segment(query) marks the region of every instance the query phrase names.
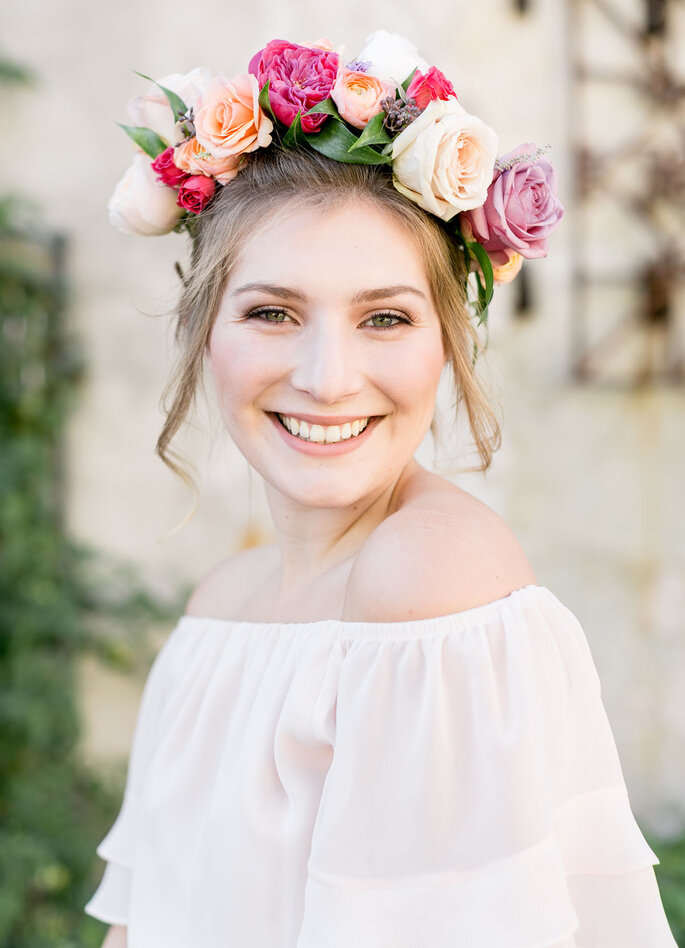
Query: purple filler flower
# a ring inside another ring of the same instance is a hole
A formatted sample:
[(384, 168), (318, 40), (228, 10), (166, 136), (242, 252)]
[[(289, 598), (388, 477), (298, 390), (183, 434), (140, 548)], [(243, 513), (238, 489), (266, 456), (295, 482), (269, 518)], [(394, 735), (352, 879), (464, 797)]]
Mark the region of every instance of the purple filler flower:
[(319, 48), (311, 48), (276, 39), (269, 42), (266, 47), (253, 56), (248, 67), (249, 72), (257, 77), (260, 88), (269, 80), (269, 101), (274, 114), (278, 120), (288, 127), (301, 109), (302, 115), (302, 128), (306, 133), (316, 132), (327, 118), (327, 114), (304, 116), (305, 112), (328, 97), (336, 78), (339, 58), (337, 53)]
[(546, 256), (548, 251), (547, 239), (560, 223), (564, 210), (557, 197), (557, 174), (551, 163), (545, 157), (538, 157), (539, 151), (534, 144), (526, 143), (503, 156), (496, 168), (485, 203), (482, 207), (462, 213), (463, 218), (470, 223), (476, 240), (483, 245), (496, 266), (508, 260), (507, 250), (513, 250), (528, 259)]

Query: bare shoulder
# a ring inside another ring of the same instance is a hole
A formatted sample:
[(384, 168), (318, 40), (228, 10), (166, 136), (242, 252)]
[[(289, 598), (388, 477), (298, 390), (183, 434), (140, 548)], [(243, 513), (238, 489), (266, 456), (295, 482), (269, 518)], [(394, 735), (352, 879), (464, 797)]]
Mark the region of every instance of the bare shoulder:
[(274, 567), (278, 547), (274, 544), (248, 548), (230, 555), (219, 563), (200, 580), (186, 604), (185, 614), (197, 616), (232, 619), (245, 600), (249, 596), (258, 580), (264, 578), (265, 573)]
[(515, 590), (536, 582), (532, 567), (512, 530), (494, 510), (467, 492), (434, 475), (429, 474), (411, 498), (374, 530), (357, 557), (349, 578), (343, 618), (350, 621), (402, 621), (446, 615), (473, 608), (505, 597)]

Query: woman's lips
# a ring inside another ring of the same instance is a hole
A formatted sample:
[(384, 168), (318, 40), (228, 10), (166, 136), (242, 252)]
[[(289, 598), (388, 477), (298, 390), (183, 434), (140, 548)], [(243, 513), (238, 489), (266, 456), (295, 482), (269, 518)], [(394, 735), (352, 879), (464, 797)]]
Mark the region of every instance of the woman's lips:
[(288, 431), (279, 419), (276, 413), (268, 412), (270, 418), (287, 444), (305, 454), (316, 456), (335, 456), (353, 451), (367, 440), (371, 432), (383, 416), (377, 416), (371, 417), (365, 429), (359, 434), (348, 439), (330, 443), (312, 442), (301, 438)]

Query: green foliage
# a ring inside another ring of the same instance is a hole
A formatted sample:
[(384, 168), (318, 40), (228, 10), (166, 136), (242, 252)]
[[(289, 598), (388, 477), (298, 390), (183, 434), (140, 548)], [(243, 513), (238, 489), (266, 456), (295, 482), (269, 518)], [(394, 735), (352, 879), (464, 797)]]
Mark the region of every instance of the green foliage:
[[(119, 807), (124, 773), (121, 766), (104, 775), (91, 772), (80, 759), (77, 751), (80, 729), (76, 704), (75, 662), (80, 655), (91, 652), (120, 667), (145, 666), (151, 657), (133, 643), (149, 620), (170, 615), (139, 589), (130, 569), (108, 561), (68, 538), (62, 522), (65, 425), (85, 370), (76, 339), (66, 332), (63, 316), (68, 297), (64, 280), (64, 240), (41, 233), (35, 224), (28, 230), (16, 226), (23, 208), (16, 201), (0, 200), (0, 913), (0, 944), (5, 948), (94, 948), (101, 945), (106, 926), (82, 912), (103, 871), (94, 849), (111, 824)], [(116, 624), (127, 629), (126, 635), (108, 630)]]
[(650, 845), (659, 858), (661, 864), (655, 867), (655, 872), (661, 896), (669, 923), (676, 942), (681, 948), (685, 948), (685, 834), (679, 838), (669, 842), (651, 839), (645, 834)]

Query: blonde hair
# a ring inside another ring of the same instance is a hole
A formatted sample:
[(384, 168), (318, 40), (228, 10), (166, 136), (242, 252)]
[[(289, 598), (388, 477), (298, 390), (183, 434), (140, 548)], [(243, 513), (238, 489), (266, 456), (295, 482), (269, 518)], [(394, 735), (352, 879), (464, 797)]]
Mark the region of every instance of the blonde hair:
[(478, 334), (464, 294), (465, 263), (461, 251), (442, 223), (399, 192), (393, 185), (391, 167), (384, 165), (345, 164), (306, 149), (285, 149), (274, 145), (248, 155), (237, 176), (221, 190), (211, 204), (198, 218), (193, 237), (189, 271), (183, 278), (174, 336), (179, 349), (176, 366), (161, 397), (166, 419), (154, 449), (162, 460), (197, 493), (197, 487), (170, 444), (194, 404), (203, 373), (204, 354), (227, 279), (240, 258), (242, 248), (251, 235), (280, 211), (287, 213), (291, 207), (333, 207), (351, 199), (364, 199), (396, 219), (414, 238), (423, 259), (441, 325), (444, 349), (453, 374), (456, 396), (455, 411), (463, 403), (480, 464), (465, 469), (486, 471), (501, 441), (500, 426), (476, 373), (475, 356), (479, 350)]

